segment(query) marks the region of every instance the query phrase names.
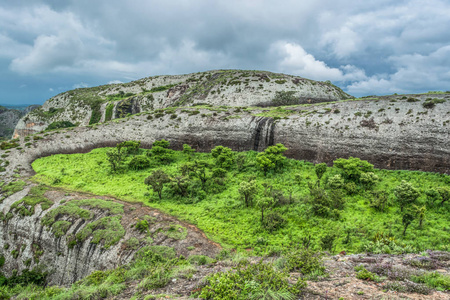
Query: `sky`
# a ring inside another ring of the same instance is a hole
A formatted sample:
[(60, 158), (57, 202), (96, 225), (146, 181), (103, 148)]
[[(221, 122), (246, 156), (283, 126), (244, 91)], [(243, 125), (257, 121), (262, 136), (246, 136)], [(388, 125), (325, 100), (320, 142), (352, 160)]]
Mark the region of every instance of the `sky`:
[(350, 94), (356, 96), (427, 92), (435, 90), (450, 90), (450, 0), (407, 1), (375, 0), (358, 1), (343, 0), (285, 1), (253, 0), (80, 0), (0, 0), (0, 104), (41, 104), (52, 96), (71, 89), (113, 83), (126, 82), (150, 76), (170, 74), (183, 74), (218, 69), (240, 69), (263, 70), (289, 74), (322, 81), (329, 80)]

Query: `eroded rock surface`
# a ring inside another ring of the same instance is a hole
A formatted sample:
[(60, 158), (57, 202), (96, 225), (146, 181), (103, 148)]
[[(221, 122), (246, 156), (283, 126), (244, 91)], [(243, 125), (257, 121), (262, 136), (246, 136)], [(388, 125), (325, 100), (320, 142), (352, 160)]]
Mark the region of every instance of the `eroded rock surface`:
[[(130, 262), (136, 252), (143, 247), (155, 245), (173, 247), (179, 255), (189, 256), (195, 254), (214, 256), (221, 250), (220, 246), (208, 240), (204, 234), (195, 227), (181, 222), (156, 210), (137, 204), (132, 204), (105, 197), (101, 197), (83, 194), (49, 189), (45, 192), (43, 202), (34, 206), (27, 205), (21, 202), (29, 195), (33, 187), (29, 185), (24, 190), (4, 199), (0, 206), (2, 221), (0, 228), (0, 243), (1, 255), (5, 260), (1, 270), (8, 277), (16, 270), (33, 269), (37, 267), (49, 273), (47, 279), (49, 284), (68, 285), (88, 275), (95, 270), (108, 270)], [(138, 222), (143, 222), (140, 231), (135, 227)], [(193, 250), (187, 249), (193, 246)]]
[(62, 93), (46, 101), (42, 107), (23, 117), (17, 125), (14, 134), (15, 138), (39, 132), (46, 129), (53, 122), (68, 121), (81, 126), (123, 117), (145, 111), (176, 106), (189, 106), (204, 103), (216, 106), (224, 105), (231, 106), (270, 105), (276, 93), (282, 91), (291, 91), (295, 92), (293, 96), (296, 103), (305, 103), (324, 102), (352, 98), (337, 87), (328, 82), (320, 82), (294, 76), (261, 71), (219, 70), (184, 75), (166, 76), (155, 76), (124, 84), (113, 84), (91, 88), (78, 89)]

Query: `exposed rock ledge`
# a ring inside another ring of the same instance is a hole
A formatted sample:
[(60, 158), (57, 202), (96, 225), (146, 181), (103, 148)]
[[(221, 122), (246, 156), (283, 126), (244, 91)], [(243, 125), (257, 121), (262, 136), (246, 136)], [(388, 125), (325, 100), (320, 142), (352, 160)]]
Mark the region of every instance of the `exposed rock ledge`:
[[(450, 101), (438, 104), (433, 108), (423, 108), (423, 101), (409, 102), (398, 96), (396, 100), (391, 98), (342, 102), (296, 107), (282, 118), (258, 116), (258, 110), (247, 111), (233, 108), (207, 109), (192, 108), (171, 110), (165, 114), (160, 112), (150, 112), (89, 127), (81, 127), (60, 132), (53, 132), (21, 150), (12, 149), (8, 159), (10, 163), (6, 174), (10, 175), (15, 168), (29, 174), (33, 172), (30, 165), (37, 158), (59, 153), (71, 153), (86, 152), (98, 147), (113, 146), (125, 140), (141, 140), (143, 147), (150, 147), (153, 141), (163, 138), (169, 140), (174, 148), (180, 149), (185, 142), (200, 151), (208, 151), (216, 145), (228, 146), (237, 151), (250, 150), (260, 151), (270, 145), (283, 142), (289, 149), (285, 155), (294, 158), (317, 162), (332, 163), (336, 158), (353, 156), (368, 160), (378, 168), (420, 170), (450, 174)], [(276, 115), (275, 110), (265, 115)]]

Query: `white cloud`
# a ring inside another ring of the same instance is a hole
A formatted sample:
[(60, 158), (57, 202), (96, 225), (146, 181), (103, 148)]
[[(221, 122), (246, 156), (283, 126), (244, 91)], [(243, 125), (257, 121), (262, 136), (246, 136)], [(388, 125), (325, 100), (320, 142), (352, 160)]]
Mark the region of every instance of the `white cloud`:
[(111, 80), (113, 81), (109, 81), (108, 84), (119, 84), (124, 83), (122, 81), (118, 80)]
[(49, 91), (52, 92), (55, 90), (53, 88), (49, 88)]
[(85, 88), (90, 86), (86, 83), (82, 82), (75, 84), (71, 87), (74, 89), (83, 88)]
[(366, 78), (364, 71), (354, 66), (350, 65), (343, 66), (340, 68), (329, 67), (325, 62), (318, 60), (312, 55), (306, 52), (300, 45), (283, 41), (279, 41), (271, 46), (271, 52), (281, 58), (277, 65), (278, 71), (293, 74), (312, 79), (319, 80), (344, 81), (353, 80), (360, 80)]
[(438, 90), (447, 86), (450, 81), (450, 45), (441, 48), (427, 55), (417, 54), (409, 54), (389, 57), (388, 60), (396, 67), (396, 71), (391, 74), (386, 74), (383, 76), (375, 75), (365, 80), (355, 82), (347, 87), (348, 93), (359, 94), (377, 94), (400, 93), (406, 93), (420, 90), (422, 92), (430, 90)]

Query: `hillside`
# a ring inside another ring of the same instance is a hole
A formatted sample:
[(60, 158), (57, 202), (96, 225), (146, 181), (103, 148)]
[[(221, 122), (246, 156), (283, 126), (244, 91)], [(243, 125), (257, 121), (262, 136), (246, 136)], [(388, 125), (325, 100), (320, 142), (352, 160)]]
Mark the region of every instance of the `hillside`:
[(114, 84), (90, 88), (77, 89), (60, 94), (46, 101), (42, 107), (23, 117), (15, 129), (14, 138), (43, 131), (52, 123), (59, 124), (63, 121), (82, 126), (124, 117), (145, 111), (170, 107), (198, 105), (202, 103), (217, 106), (266, 106), (270, 105), (278, 92), (289, 92), (290, 98), (298, 104), (346, 99), (352, 97), (328, 82), (319, 82), (295, 76), (260, 71), (219, 70), (183, 75), (150, 77), (124, 84)]
[[(15, 129), (16, 138), (0, 144), (0, 269), (0, 297), (44, 299), (187, 299), (190, 295), (204, 299), (290, 299), (367, 298), (447, 299), (450, 291), (449, 247), (450, 237), (448, 229), (450, 168), (450, 94), (439, 92), (422, 94), (353, 98), (328, 83), (268, 72), (226, 70), (175, 76), (152, 77), (129, 83), (74, 90), (56, 96), (22, 118)], [(164, 185), (159, 191), (157, 181)], [(246, 189), (254, 195), (246, 196)]]
[(30, 112), (34, 109), (38, 107), (37, 105), (31, 105), (33, 106), (21, 107), (8, 108), (6, 107), (0, 106), (0, 139), (9, 139), (12, 137), (15, 128), (21, 117)]

